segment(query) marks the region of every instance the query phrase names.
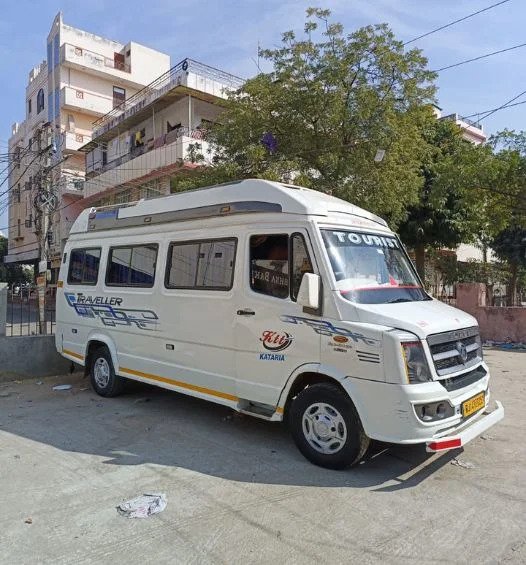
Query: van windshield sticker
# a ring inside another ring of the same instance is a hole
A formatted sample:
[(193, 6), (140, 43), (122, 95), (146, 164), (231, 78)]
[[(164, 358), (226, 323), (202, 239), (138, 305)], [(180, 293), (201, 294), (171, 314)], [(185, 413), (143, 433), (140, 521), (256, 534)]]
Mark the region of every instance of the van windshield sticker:
[(394, 237), (379, 236), (370, 234), (346, 231), (333, 231), (329, 232), (333, 237), (333, 244), (337, 246), (342, 245), (348, 246), (350, 245), (361, 246), (365, 245), (373, 247), (398, 249), (399, 247), (398, 241)]
[(100, 319), (104, 325), (108, 327), (127, 326), (134, 326), (142, 330), (149, 330), (154, 331), (158, 329), (159, 318), (155, 312), (151, 310), (127, 309), (121, 307), (123, 299), (119, 297), (108, 297), (83, 295), (83, 293), (65, 293), (65, 297), (69, 306), (73, 308), (78, 316), (85, 318)]

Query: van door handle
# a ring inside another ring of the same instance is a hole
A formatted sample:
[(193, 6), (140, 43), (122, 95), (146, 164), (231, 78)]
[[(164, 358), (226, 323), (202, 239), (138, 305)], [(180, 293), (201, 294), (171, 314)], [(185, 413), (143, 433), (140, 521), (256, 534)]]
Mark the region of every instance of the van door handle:
[(237, 310), (237, 315), (244, 316), (251, 316), (255, 315), (255, 311), (248, 309), (239, 309), (241, 310)]

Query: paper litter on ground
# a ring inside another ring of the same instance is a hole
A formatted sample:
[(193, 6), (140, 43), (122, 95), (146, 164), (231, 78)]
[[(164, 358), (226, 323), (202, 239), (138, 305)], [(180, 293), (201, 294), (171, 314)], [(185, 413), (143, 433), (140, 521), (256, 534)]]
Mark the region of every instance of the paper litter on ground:
[(122, 503), (116, 508), (119, 514), (128, 518), (145, 518), (153, 514), (161, 512), (165, 509), (167, 504), (166, 495), (161, 493), (155, 494), (149, 494), (145, 493), (143, 495)]
[(64, 384), (62, 385), (57, 385), (53, 387), (54, 392), (55, 391), (70, 390), (72, 387), (72, 385), (68, 384)]

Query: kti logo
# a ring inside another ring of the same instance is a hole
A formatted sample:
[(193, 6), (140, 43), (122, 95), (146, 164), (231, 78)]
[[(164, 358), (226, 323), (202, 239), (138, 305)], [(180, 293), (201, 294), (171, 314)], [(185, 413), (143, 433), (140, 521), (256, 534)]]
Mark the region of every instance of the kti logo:
[(262, 334), (260, 340), (263, 344), (264, 348), (271, 351), (281, 351), (289, 347), (293, 340), (293, 336), (286, 332), (278, 332), (269, 330), (265, 330)]

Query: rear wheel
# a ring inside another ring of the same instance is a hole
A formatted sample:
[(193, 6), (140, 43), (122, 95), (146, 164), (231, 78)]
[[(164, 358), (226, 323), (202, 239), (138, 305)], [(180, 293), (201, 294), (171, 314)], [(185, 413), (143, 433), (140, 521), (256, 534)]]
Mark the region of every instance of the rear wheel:
[(122, 391), (124, 387), (124, 379), (115, 374), (111, 355), (107, 347), (100, 347), (91, 355), (90, 378), (93, 389), (100, 395), (104, 397), (113, 397), (119, 395)]
[(359, 462), (367, 450), (370, 440), (366, 435), (355, 407), (350, 398), (336, 385), (329, 383), (318, 383), (304, 389), (296, 396), (290, 407), (289, 420), (291, 430), (294, 441), (301, 452), (308, 460), (317, 465), (333, 469), (345, 469)]

